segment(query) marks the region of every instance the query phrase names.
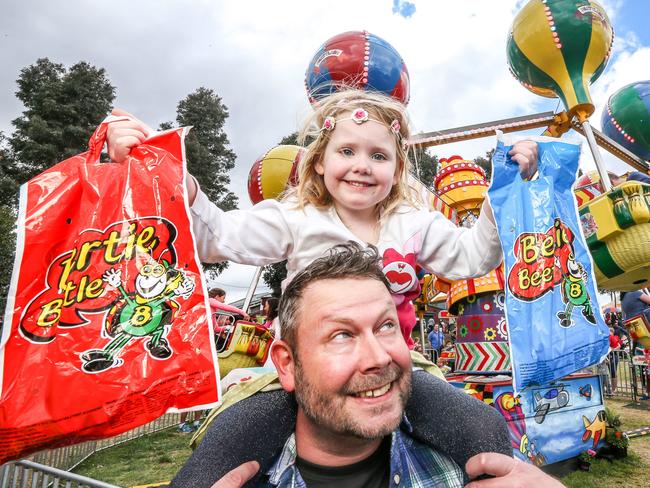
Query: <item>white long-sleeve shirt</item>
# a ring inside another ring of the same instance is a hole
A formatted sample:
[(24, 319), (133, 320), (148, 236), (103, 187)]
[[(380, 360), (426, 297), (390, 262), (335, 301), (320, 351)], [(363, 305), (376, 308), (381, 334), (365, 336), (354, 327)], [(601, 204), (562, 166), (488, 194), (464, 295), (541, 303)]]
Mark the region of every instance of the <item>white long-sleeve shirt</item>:
[[(249, 209), (224, 212), (211, 202), (203, 192), (199, 191), (191, 208), (199, 257), (204, 262), (230, 261), (261, 266), (287, 259), (287, 284), (294, 275), (334, 246), (351, 240), (366, 245), (343, 224), (334, 208), (320, 209), (310, 205), (301, 210), (291, 201), (266, 200)], [(383, 270), (389, 280), (402, 323), (406, 309), (400, 305), (416, 297), (420, 290), (415, 268), (416, 263), (435, 274), (453, 280), (482, 276), (496, 267), (501, 261), (502, 255), (496, 227), (488, 217), (481, 216), (472, 228), (458, 228), (438, 212), (403, 205), (382, 221), (377, 247), (383, 259)], [(410, 325), (402, 324), (405, 331)]]

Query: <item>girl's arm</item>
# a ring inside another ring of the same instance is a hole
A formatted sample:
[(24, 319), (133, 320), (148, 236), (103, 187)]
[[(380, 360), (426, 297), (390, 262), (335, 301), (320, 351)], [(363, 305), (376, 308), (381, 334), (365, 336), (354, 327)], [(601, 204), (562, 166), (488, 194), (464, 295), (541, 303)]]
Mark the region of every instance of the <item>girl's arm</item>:
[(199, 189), (190, 211), (198, 254), (202, 262), (211, 262), (232, 261), (236, 263), (263, 266), (287, 259), (293, 246), (293, 231), (289, 223), (291, 210), (288, 205), (272, 200), (263, 201), (249, 209), (224, 212), (208, 199), (206, 195)]
[(237, 314), (243, 316), (246, 321), (250, 319), (249, 315), (244, 311), (234, 306), (220, 302), (218, 300), (212, 299), (209, 299), (210, 307), (223, 311)]
[[(204, 262), (218, 262), (228, 260), (243, 264), (266, 265), (286, 259), (291, 245), (291, 233), (284, 219), (285, 212), (277, 202), (266, 202), (248, 211), (240, 211), (224, 212), (210, 202), (201, 191), (194, 177), (188, 174), (186, 179), (188, 202), (191, 206), (191, 213), (199, 257)], [(108, 154), (114, 162), (121, 163), (126, 159), (132, 148), (140, 144), (154, 132), (150, 127), (127, 112), (116, 108), (111, 114), (118, 116), (128, 116), (131, 120), (117, 121), (109, 124), (107, 131)]]
[(438, 212), (419, 211), (412, 220), (422, 231), (422, 244), (418, 257), (418, 263), (428, 270), (436, 274), (452, 280), (462, 279), (484, 275), (498, 266), (502, 260), (502, 252), (496, 226), (486, 215), (482, 213), (472, 228), (458, 228)]

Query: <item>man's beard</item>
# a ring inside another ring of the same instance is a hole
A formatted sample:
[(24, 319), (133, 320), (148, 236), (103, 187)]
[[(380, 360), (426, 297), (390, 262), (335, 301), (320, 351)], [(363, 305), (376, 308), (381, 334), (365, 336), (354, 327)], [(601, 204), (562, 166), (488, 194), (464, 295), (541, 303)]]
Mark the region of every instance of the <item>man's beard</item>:
[[(307, 416), (314, 424), (335, 434), (351, 436), (368, 440), (382, 438), (394, 431), (398, 426), (401, 420), (401, 414), (395, 420), (379, 426), (366, 426), (355, 417), (355, 412), (346, 411), (345, 406), (351, 394), (378, 388), (389, 383), (393, 383), (391, 388), (398, 388), (402, 413), (410, 396), (411, 380), (411, 369), (403, 370), (396, 363), (392, 363), (377, 374), (367, 375), (361, 378), (354, 377), (343, 386), (340, 391), (330, 394), (325, 394), (312, 384), (304, 375), (301, 364), (296, 354), (295, 359), (295, 394), (297, 402)], [(382, 414), (390, 405), (379, 405), (370, 413), (374, 416)]]

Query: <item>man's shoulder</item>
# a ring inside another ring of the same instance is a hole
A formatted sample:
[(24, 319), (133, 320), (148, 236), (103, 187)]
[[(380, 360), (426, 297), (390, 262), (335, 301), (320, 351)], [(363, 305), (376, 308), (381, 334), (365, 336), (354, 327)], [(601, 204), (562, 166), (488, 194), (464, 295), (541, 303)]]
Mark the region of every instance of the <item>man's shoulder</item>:
[(393, 447), (391, 453), (391, 478), (398, 476), (405, 481), (405, 486), (441, 487), (449, 488), (464, 487), (463, 471), (450, 456), (419, 441), (413, 437), (403, 423), (400, 429), (393, 433)]

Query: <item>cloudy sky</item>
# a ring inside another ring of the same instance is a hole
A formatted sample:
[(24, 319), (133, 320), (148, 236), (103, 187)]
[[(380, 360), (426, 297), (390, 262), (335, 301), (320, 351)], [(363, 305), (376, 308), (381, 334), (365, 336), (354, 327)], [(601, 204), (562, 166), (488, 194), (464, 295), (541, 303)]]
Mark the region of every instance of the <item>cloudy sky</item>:
[[(231, 113), (225, 128), (238, 162), (232, 174), (231, 189), (240, 196), (240, 207), (247, 207), (246, 178), (253, 160), (295, 129), (310, 111), (304, 91), (304, 72), (313, 54), (324, 41), (340, 32), (365, 29), (387, 40), (399, 51), (407, 65), (411, 79), (410, 116), (416, 133), (557, 109), (557, 101), (537, 97), (520, 86), (508, 72), (505, 53), (506, 37), (515, 14), (525, 2), (514, 0), (485, 1), (481, 0), (331, 0), (325, 3), (306, 0), (214, 0), (152, 1), (31, 0), (5, 3), (0, 21), (0, 132), (12, 133), (11, 121), (24, 109), (14, 95), (19, 71), (43, 56), (68, 66), (82, 60), (105, 69), (117, 92), (115, 103), (154, 126), (174, 118), (177, 102), (200, 86), (211, 88), (220, 95)], [(627, 83), (650, 78), (650, 35), (647, 29), (650, 7), (646, 0), (602, 0), (616, 31), (614, 53), (607, 70), (591, 89), (596, 108), (592, 123), (599, 128), (600, 113), (609, 95)], [(458, 154), (471, 159), (494, 146), (493, 138), (479, 141), (436, 148), (434, 152), (441, 157)], [(237, 265), (219, 279), (229, 291), (229, 300), (244, 295), (251, 272)], [(626, 171), (626, 166), (607, 159), (613, 170)], [(581, 163), (588, 170), (593, 164), (586, 155)]]

